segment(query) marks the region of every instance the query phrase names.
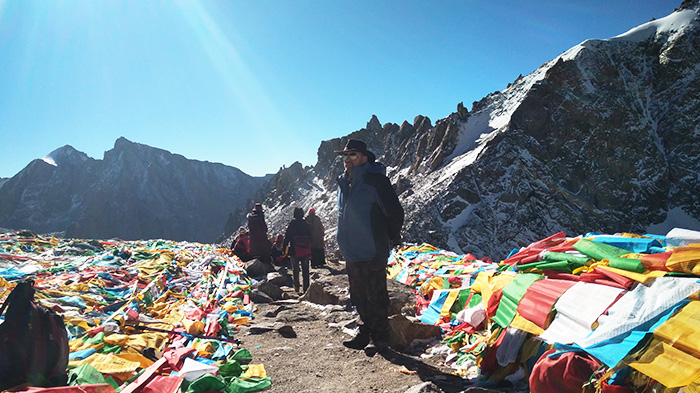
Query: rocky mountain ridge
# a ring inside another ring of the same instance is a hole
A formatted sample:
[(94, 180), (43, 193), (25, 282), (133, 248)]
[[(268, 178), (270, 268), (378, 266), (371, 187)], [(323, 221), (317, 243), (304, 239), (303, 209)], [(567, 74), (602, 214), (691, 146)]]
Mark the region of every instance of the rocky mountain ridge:
[(126, 240), (158, 238), (207, 242), (213, 242), (220, 235), (229, 214), (237, 209), (242, 209), (267, 178), (249, 176), (238, 169), (221, 164), (191, 160), (177, 154), (119, 138), (112, 149), (106, 152), (103, 160), (93, 159), (69, 146), (60, 147), (42, 159), (34, 160), (15, 176), (9, 179), (0, 188), (0, 227), (27, 229), (38, 232), (64, 232), (67, 237), (88, 238), (107, 238), (116, 237)]
[(264, 202), (271, 231), (281, 233), (291, 217), (291, 206), (314, 207), (326, 226), (328, 246), (332, 249), (336, 214), (336, 189), (334, 180), (343, 170), (333, 151), (340, 150), (348, 138), (361, 138), (386, 166), (406, 211), (405, 241), (425, 242), (460, 252), (470, 252), (478, 257), (503, 258), (513, 249), (563, 230), (567, 234), (598, 232), (664, 233), (675, 226), (700, 229), (700, 137), (700, 1), (686, 1), (668, 17), (654, 20), (607, 40), (586, 40), (526, 76), (519, 77), (503, 91), (497, 91), (474, 103), (470, 111), (459, 103), (457, 111), (432, 125), (430, 119), (419, 115), (411, 122), (381, 124), (374, 115), (365, 127), (346, 136), (322, 142), (318, 150), (318, 160), (315, 166), (304, 168), (297, 163), (279, 172), (272, 180), (275, 185), (256, 197)]

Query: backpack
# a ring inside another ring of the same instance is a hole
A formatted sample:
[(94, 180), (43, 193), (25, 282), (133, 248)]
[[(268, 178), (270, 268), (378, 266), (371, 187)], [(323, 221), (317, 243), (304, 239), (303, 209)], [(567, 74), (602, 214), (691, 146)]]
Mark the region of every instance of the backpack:
[(5, 320), (0, 326), (0, 390), (6, 389), (21, 385), (36, 386), (57, 386), (64, 385), (67, 381), (67, 369), (69, 350), (67, 332), (62, 318), (52, 310), (34, 302), (34, 293), (33, 280), (24, 280), (19, 282), (7, 298), (0, 309), (0, 315), (5, 314)]

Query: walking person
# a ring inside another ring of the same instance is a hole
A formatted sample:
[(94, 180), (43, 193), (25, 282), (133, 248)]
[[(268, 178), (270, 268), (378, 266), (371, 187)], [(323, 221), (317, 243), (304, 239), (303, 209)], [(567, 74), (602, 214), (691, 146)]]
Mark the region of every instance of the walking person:
[(249, 236), (249, 252), (252, 257), (256, 258), (265, 263), (269, 264), (271, 259), (270, 254), (272, 244), (268, 238), (268, 228), (266, 223), (262, 204), (256, 203), (251, 213), (247, 214), (247, 220)]
[(375, 161), (375, 155), (367, 149), (365, 142), (358, 140), (350, 139), (343, 150), (335, 152), (343, 158), (345, 172), (337, 179), (338, 187), (338, 222), (336, 236), (340, 251), (345, 261), (349, 282), (351, 302), (356, 308), (362, 322), (357, 336), (343, 343), (346, 347), (354, 349), (363, 349), (368, 356), (372, 356), (388, 347), (388, 314), (389, 300), (386, 278), (386, 267), (391, 247), (401, 242), (400, 234), (404, 219), (404, 212), (397, 195), (386, 174), (386, 165)]
[(303, 286), (303, 292), (307, 291), (310, 285), (309, 268), (309, 260), (311, 256), (311, 229), (304, 219), (304, 213), (302, 208), (294, 208), (293, 219), (289, 224), (286, 230), (282, 249), (285, 250), (289, 245), (289, 255), (292, 265), (293, 279), (293, 283), (296, 293), (300, 292), (299, 271), (301, 267)]
[(325, 246), (324, 242), (325, 230), (320, 218), (316, 214), (314, 208), (310, 208), (307, 213), (305, 220), (309, 225), (311, 230), (312, 243), (311, 246), (311, 267), (319, 267), (325, 265)]

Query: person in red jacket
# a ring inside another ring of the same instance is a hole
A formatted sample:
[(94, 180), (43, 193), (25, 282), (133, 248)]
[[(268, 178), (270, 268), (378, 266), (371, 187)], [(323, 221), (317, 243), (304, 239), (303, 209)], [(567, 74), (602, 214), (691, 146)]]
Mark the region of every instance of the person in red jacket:
[(232, 248), (233, 253), (241, 259), (241, 261), (246, 262), (252, 258), (249, 252), (249, 235), (247, 230), (241, 228)]
[(310, 285), (309, 270), (309, 260), (311, 256), (311, 230), (304, 218), (304, 214), (303, 209), (296, 207), (293, 214), (294, 219), (290, 222), (287, 228), (283, 244), (283, 250), (289, 246), (289, 255), (291, 259), (294, 287), (296, 292), (300, 291), (299, 274), (300, 267), (301, 267), (303, 282), (303, 292), (307, 291)]
[(283, 248), (284, 235), (279, 233), (276, 237), (271, 249), (271, 260), (274, 265), (279, 266), (287, 267), (289, 260), (288, 256), (284, 252)]

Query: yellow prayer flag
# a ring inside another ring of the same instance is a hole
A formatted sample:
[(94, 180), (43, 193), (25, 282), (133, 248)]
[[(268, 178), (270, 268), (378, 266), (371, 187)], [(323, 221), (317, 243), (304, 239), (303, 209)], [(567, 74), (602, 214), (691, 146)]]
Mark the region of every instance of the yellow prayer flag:
[(254, 378), (252, 377), (261, 378), (266, 378), (267, 376), (266, 371), (263, 364), (250, 364), (244, 374), (243, 378)]
[(528, 320), (518, 313), (516, 311), (516, 314), (510, 325), (510, 326), (527, 332), (537, 336), (541, 335), (545, 330), (538, 326), (534, 323)]

